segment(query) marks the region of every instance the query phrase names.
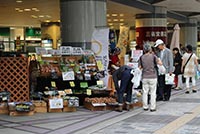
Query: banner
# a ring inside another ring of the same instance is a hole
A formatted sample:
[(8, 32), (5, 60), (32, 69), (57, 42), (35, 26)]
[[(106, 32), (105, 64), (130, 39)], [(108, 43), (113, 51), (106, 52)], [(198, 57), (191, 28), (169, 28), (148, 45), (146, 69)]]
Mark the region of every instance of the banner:
[(109, 56), (108, 52), (109, 44), (109, 29), (107, 28), (98, 28), (94, 30), (92, 37), (92, 39), (91, 44), (92, 42), (91, 48), (94, 53), (95, 53), (95, 57), (97, 64), (98, 68), (100, 71), (104, 71), (104, 73), (105, 77), (101, 79), (104, 83), (106, 87), (108, 83), (108, 72)]
[(130, 27), (124, 26), (120, 26), (120, 32), (118, 41), (117, 46), (118, 47), (121, 49), (121, 52), (119, 56), (121, 61), (122, 56), (123, 58), (126, 53), (126, 49), (128, 44), (129, 28)]

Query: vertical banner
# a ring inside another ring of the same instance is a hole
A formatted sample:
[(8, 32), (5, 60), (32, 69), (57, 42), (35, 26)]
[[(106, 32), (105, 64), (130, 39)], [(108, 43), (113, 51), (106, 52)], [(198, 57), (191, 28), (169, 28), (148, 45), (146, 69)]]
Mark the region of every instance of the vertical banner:
[(119, 56), (120, 58), (120, 60), (125, 57), (123, 56), (126, 55), (126, 50), (128, 43), (129, 29), (129, 27), (125, 26), (120, 26), (120, 32), (118, 41), (117, 46), (118, 47), (121, 49), (121, 52)]
[(98, 68), (100, 71), (104, 71), (104, 73), (105, 77), (101, 79), (103, 80), (101, 81), (103, 81), (105, 86), (107, 86), (108, 82), (108, 72), (109, 56), (108, 52), (109, 44), (109, 29), (107, 28), (98, 28), (94, 30), (92, 37), (92, 39), (91, 44), (92, 42), (91, 48), (92, 50), (95, 54), (95, 56)]

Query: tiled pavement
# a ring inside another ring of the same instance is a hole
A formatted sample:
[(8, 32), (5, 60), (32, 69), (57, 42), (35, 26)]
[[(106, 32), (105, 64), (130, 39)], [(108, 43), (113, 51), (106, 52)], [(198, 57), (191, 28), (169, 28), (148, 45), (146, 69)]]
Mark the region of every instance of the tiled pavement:
[[(157, 111), (155, 112), (145, 111), (141, 108), (137, 108), (133, 110), (129, 111), (118, 112), (112, 111), (90, 111), (82, 107), (78, 108), (77, 112), (53, 113), (40, 114), (38, 113), (31, 116), (16, 116), (0, 115), (0, 134), (200, 134), (200, 90), (196, 93), (184, 94), (184, 90), (177, 91), (173, 90), (171, 100), (166, 102), (161, 101), (157, 103)], [(200, 87), (200, 81), (197, 82), (197, 87)]]

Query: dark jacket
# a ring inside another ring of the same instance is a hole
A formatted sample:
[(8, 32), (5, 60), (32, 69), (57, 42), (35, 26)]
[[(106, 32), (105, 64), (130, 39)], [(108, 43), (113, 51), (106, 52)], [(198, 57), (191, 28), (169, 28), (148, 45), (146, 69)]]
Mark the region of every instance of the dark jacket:
[(182, 74), (181, 70), (182, 62), (182, 55), (179, 53), (177, 53), (174, 58), (174, 68), (175, 66), (174, 74), (177, 75)]

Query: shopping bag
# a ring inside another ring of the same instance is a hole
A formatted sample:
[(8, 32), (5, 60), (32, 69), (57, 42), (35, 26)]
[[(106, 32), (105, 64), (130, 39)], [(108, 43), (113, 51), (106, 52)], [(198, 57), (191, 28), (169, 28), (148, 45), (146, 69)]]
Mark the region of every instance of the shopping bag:
[(166, 75), (165, 73), (165, 84), (168, 85), (173, 85), (174, 83), (175, 74), (171, 74), (167, 73)]
[(200, 79), (200, 71), (197, 70), (196, 73), (196, 79)]

